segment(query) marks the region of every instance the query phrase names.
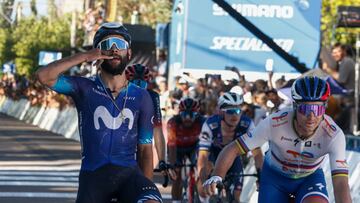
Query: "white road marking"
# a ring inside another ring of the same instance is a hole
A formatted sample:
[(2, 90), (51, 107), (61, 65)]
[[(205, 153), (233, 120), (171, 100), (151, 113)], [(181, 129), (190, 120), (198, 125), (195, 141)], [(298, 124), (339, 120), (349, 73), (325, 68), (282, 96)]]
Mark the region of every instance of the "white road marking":
[(75, 199), (77, 194), (78, 193), (63, 193), (45, 192), (0, 192), (0, 197), (18, 197), (37, 198), (68, 198)]

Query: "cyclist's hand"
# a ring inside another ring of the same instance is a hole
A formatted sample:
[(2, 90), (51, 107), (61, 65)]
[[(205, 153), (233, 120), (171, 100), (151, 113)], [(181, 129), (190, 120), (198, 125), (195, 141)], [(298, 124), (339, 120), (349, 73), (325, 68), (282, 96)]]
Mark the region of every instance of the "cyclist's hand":
[(212, 176), (212, 177), (205, 181), (204, 185), (203, 183), (204, 190), (207, 194), (211, 196), (212, 195), (216, 194), (216, 190), (217, 190), (216, 188), (217, 184), (222, 183), (222, 178), (219, 176)]
[(166, 163), (165, 161), (161, 160), (159, 163), (159, 168), (161, 172), (164, 176), (165, 175), (171, 176), (169, 177), (173, 180), (175, 180), (177, 176), (176, 177), (176, 172), (174, 171), (172, 166), (171, 165)]
[(85, 53), (85, 57), (86, 57), (85, 61), (87, 62), (91, 62), (96, 60), (113, 59), (113, 56), (106, 53), (106, 52), (99, 49), (92, 49), (86, 52)]

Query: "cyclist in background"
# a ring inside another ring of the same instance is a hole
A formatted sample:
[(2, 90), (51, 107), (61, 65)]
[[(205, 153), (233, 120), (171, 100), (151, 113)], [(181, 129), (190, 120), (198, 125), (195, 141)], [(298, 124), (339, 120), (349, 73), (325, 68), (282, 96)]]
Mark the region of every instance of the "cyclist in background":
[[(202, 185), (208, 177), (212, 169), (209, 167), (208, 160), (212, 163), (210, 166), (215, 163), (221, 150), (227, 145), (245, 133), (251, 131), (254, 127), (254, 122), (241, 111), (241, 105), (244, 101), (242, 95), (231, 92), (227, 92), (218, 98), (218, 105), (219, 113), (209, 117), (203, 125), (201, 132), (199, 145), (198, 172), (200, 177), (200, 181), (198, 185), (198, 190), (201, 197), (200, 198), (202, 202), (207, 202), (208, 200), (204, 191)], [(239, 178), (231, 179), (233, 186), (234, 184), (233, 198), (236, 202), (240, 202), (240, 198), (243, 182), (243, 167), (241, 157), (237, 155), (228, 173), (235, 176), (239, 175)], [(253, 153), (257, 170), (259, 171), (262, 166), (263, 156), (261, 150), (258, 149), (253, 151)]]
[(141, 64), (135, 64), (127, 67), (125, 71), (126, 76), (127, 80), (141, 88), (146, 89), (150, 95), (152, 99), (153, 106), (154, 112), (154, 117), (153, 121), (154, 125), (154, 129), (153, 131), (154, 135), (155, 147), (158, 155), (159, 161), (159, 169), (164, 172), (166, 172), (168, 168), (165, 159), (165, 141), (162, 129), (162, 118), (160, 104), (159, 94), (151, 89), (147, 89), (150, 78), (150, 73), (149, 69), (145, 66)]
[[(79, 186), (76, 203), (99, 203), (110, 202), (114, 196), (122, 202), (142, 202), (151, 203), (162, 202), (160, 193), (151, 180), (153, 172), (152, 149), (153, 126), (151, 120), (153, 113), (152, 101), (148, 92), (127, 81), (124, 72), (127, 65), (131, 58), (131, 37), (128, 31), (121, 23), (103, 23), (95, 34), (93, 42), (93, 49), (58, 60), (38, 70), (37, 77), (41, 83), (59, 93), (71, 96), (75, 103), (78, 114), (82, 158), (82, 162), (79, 177)], [(80, 63), (96, 61), (99, 73), (89, 78), (82, 77), (66, 76), (61, 74)]]
[[(189, 158), (192, 164), (196, 164), (196, 158), (197, 146), (202, 125), (205, 120), (203, 116), (199, 114), (200, 107), (198, 101), (191, 98), (185, 98), (180, 101), (179, 108), (179, 114), (174, 116), (170, 118), (167, 124), (168, 136), (168, 147), (169, 161), (171, 165), (182, 164), (184, 159)], [(180, 203), (182, 196), (182, 185), (181, 168), (175, 168), (176, 176), (173, 184), (171, 193), (172, 195), (173, 203)]]
[(289, 194), (295, 195), (295, 201), (303, 203), (327, 203), (329, 202), (323, 170), (321, 168), (326, 155), (328, 154), (330, 162), (334, 192), (335, 202), (347, 203), (351, 203), (350, 191), (348, 181), (348, 166), (346, 162), (345, 145), (345, 136), (342, 131), (329, 116), (325, 115), (326, 106), (330, 93), (330, 85), (324, 80), (315, 76), (307, 76), (297, 79), (293, 84), (291, 90), (294, 103), (293, 108), (284, 109), (272, 114), (260, 122), (252, 132), (249, 132), (238, 138), (224, 149), (220, 154), (215, 166), (213, 176), (203, 184), (208, 194), (213, 194), (217, 183), (221, 182), (227, 171), (237, 156), (257, 147), (268, 141), (269, 143), (269, 150), (266, 154), (260, 181), (259, 202), (262, 203), (270, 202), (289, 203)]

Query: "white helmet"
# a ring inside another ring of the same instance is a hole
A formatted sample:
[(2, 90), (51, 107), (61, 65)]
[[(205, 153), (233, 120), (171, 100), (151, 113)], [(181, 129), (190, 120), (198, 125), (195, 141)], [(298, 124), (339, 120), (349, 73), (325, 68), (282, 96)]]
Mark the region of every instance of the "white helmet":
[(220, 96), (218, 100), (218, 105), (219, 109), (223, 109), (228, 107), (231, 106), (236, 106), (241, 105), (244, 101), (243, 96), (232, 92), (227, 92)]

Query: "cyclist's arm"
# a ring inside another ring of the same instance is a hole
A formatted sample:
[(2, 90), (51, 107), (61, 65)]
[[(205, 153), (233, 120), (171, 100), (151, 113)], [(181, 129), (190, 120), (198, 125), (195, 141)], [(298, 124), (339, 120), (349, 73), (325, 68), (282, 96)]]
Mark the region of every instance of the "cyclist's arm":
[(206, 168), (208, 165), (208, 158), (212, 143), (213, 137), (212, 131), (211, 130), (207, 122), (205, 122), (202, 127), (202, 129), (199, 138), (199, 155), (197, 163), (197, 167), (198, 173), (200, 177), (200, 181), (203, 183), (207, 178), (208, 174), (208, 169)]
[(176, 161), (176, 124), (173, 118), (172, 118), (168, 121), (167, 125), (168, 143), (167, 142), (168, 150), (168, 160), (171, 165), (174, 165)]
[(153, 157), (152, 144), (139, 144), (138, 147), (138, 151), (139, 161), (138, 163), (140, 168), (145, 176), (146, 177), (151, 180), (152, 180), (153, 176)]
[(332, 179), (334, 191), (335, 201), (337, 203), (351, 203), (352, 201), (351, 199), (349, 186), (348, 181), (348, 177), (346, 176), (336, 176), (338, 177), (333, 177)]
[(160, 101), (159, 94), (151, 90), (150, 91), (152, 92), (149, 92), (151, 97), (152, 97), (154, 109), (154, 136), (155, 146), (159, 160), (160, 161), (165, 161), (165, 139), (163, 134), (162, 125), (162, 118), (160, 105)]
[(345, 147), (346, 145), (345, 136), (341, 130), (340, 132), (334, 136), (336, 136), (332, 142), (329, 147), (329, 155), (331, 167), (334, 194), (336, 202), (346, 203), (351, 202), (350, 191), (348, 181), (348, 166), (346, 162), (346, 151)]
[(165, 161), (165, 141), (163, 133), (162, 128), (161, 126), (158, 126), (154, 127), (154, 136), (155, 146), (159, 161)]
[(207, 170), (206, 165), (207, 167), (209, 152), (205, 150), (200, 150), (199, 153), (197, 163), (197, 168), (199, 176), (199, 178), (202, 184), (208, 177)]
[(258, 172), (259, 171), (262, 169), (264, 159), (262, 151), (260, 147), (258, 147), (251, 151), (252, 152), (255, 163), (255, 166)]
[(39, 69), (36, 73), (36, 76), (40, 82), (41, 83), (46, 86), (51, 87), (55, 84), (60, 74), (79, 64), (83, 62), (96, 60), (103, 59), (112, 59), (112, 57), (108, 56), (102, 55), (100, 50), (98, 49), (93, 49), (91, 50), (83, 53), (79, 53), (59, 60), (53, 62), (44, 67)]
[[(227, 172), (233, 163), (234, 160), (237, 156), (245, 154), (251, 150), (259, 147), (263, 144), (270, 139), (271, 134), (271, 130), (269, 128), (271, 125), (269, 117), (263, 120), (250, 132), (246, 133), (235, 140), (224, 148), (221, 152), (216, 161), (214, 170), (213, 175), (218, 176), (224, 178)], [(263, 162), (259, 162), (258, 167), (261, 163)]]
[(144, 101), (140, 106), (140, 111), (138, 125), (138, 163), (140, 168), (143, 172), (145, 176), (151, 179), (153, 174), (153, 156), (152, 149), (153, 129), (153, 125), (152, 120), (154, 113), (154, 109), (152, 105), (152, 101), (150, 96), (148, 92), (144, 90), (141, 100)]

